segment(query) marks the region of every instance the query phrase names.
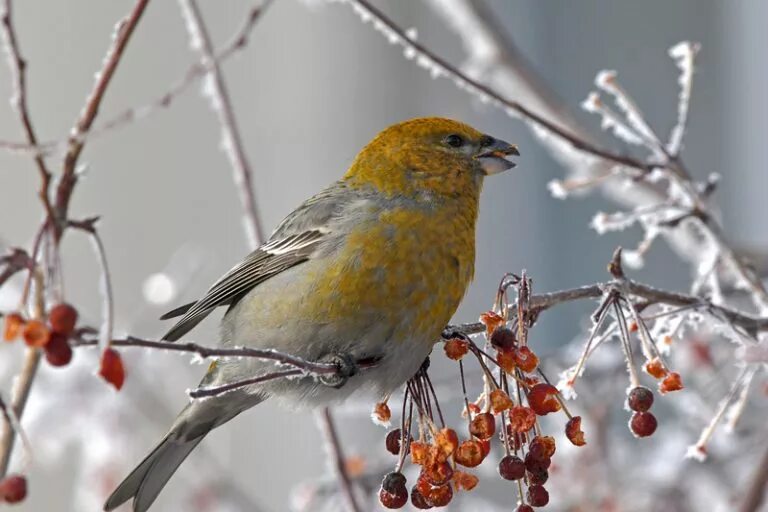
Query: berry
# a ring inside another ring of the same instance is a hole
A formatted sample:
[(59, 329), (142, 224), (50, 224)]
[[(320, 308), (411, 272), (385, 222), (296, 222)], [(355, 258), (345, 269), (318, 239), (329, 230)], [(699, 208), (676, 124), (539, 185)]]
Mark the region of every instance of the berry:
[(534, 473), (543, 470), (547, 470), (551, 464), (551, 457), (540, 457), (534, 452), (529, 451), (526, 455), (524, 463), (527, 470)]
[(515, 512), (534, 512), (533, 508), (530, 506), (526, 504), (521, 504), (516, 510)]
[(427, 500), (422, 493), (418, 490), (417, 486), (414, 486), (411, 491), (411, 495), (410, 496), (412, 505), (416, 508), (424, 510), (434, 508)]
[(68, 365), (72, 359), (73, 351), (69, 344), (65, 335), (53, 332), (49, 341), (44, 350), (46, 360), (51, 366), (60, 367)]
[(506, 327), (502, 326), (497, 328), (491, 333), (490, 342), (493, 347), (500, 351), (510, 351), (516, 346), (517, 340), (514, 331)]
[(527, 474), (528, 480), (529, 485), (543, 485), (548, 479), (548, 470), (541, 468), (534, 471), (527, 470)]
[(75, 328), (78, 317), (78, 312), (74, 307), (68, 304), (63, 303), (55, 306), (51, 309), (48, 316), (48, 320), (52, 330), (55, 332), (69, 336), (71, 335)]
[(654, 415), (649, 412), (635, 412), (630, 421), (630, 430), (638, 437), (647, 437), (653, 434), (657, 427), (657, 421)]
[(45, 324), (37, 320), (30, 320), (23, 326), (22, 335), (26, 344), (31, 347), (43, 347), (50, 341), (50, 332)]
[(566, 437), (576, 446), (582, 446), (586, 444), (584, 433), (581, 429), (581, 421), (582, 421), (580, 416), (573, 416), (567, 423), (565, 429)]
[(643, 386), (639, 386), (632, 389), (629, 393), (627, 401), (628, 406), (632, 411), (639, 412), (645, 412), (650, 409), (654, 401), (654, 396), (651, 390)]
[(470, 473), (465, 472), (456, 470), (453, 479), (458, 490), (465, 489), (463, 490), (470, 491), (476, 487), (479, 481), (478, 477)]
[(411, 459), (414, 464), (421, 465), (426, 462), (429, 450), (429, 446), (425, 443), (416, 441), (410, 444)]
[(491, 407), (494, 413), (499, 413), (505, 410), (509, 409), (514, 405), (507, 393), (500, 389), (494, 389), (490, 395), (490, 399)]
[(665, 377), (668, 372), (659, 358), (654, 358), (646, 363), (644, 367), (646, 372), (650, 375), (657, 379)]
[(391, 416), (391, 412), (389, 406), (384, 402), (380, 402), (375, 404), (374, 408), (371, 415), (373, 422), (379, 425), (388, 426)]
[(543, 486), (539, 485), (532, 485), (528, 487), (527, 496), (527, 500), (532, 507), (543, 507), (547, 505), (549, 501), (549, 494)]
[(388, 433), (385, 439), (385, 444), (387, 451), (394, 455), (399, 455), (401, 447), (402, 433), (400, 428), (392, 430)]
[(0, 480), (0, 502), (12, 503), (11, 504), (20, 502), (25, 499), (27, 492), (27, 482), (24, 476), (16, 474), (11, 474)]
[(526, 346), (515, 349), (514, 353), (516, 365), (523, 371), (527, 373), (533, 372), (538, 366), (539, 360), (535, 353)]
[(496, 358), (498, 364), (506, 373), (511, 374), (513, 373), (516, 367), (515, 356), (514, 352), (511, 351), (507, 352), (498, 352)]
[(469, 349), (469, 343), (461, 338), (453, 338), (446, 341), (444, 345), (444, 351), (447, 357), (450, 359), (457, 361), (462, 359), (464, 355), (466, 355)]
[(496, 313), (492, 311), (488, 311), (480, 315), (479, 319), (486, 327), (487, 332), (489, 336), (500, 326), (504, 325), (504, 320), (501, 316)]
[(503, 457), (499, 463), (498, 470), (501, 477), (506, 480), (519, 480), (524, 477), (526, 469), (525, 463), (518, 457), (514, 455), (508, 455)]
[(524, 433), (530, 430), (535, 425), (536, 419), (536, 414), (531, 408), (522, 406), (514, 406), (508, 414), (510, 423), (509, 425), (514, 432), (520, 433)]
[(455, 431), (449, 428), (442, 428), (435, 437), (435, 443), (446, 457), (454, 453), (459, 445), (458, 437)]
[(453, 490), (451, 485), (444, 485), (433, 488), (426, 497), (427, 501), (434, 507), (443, 507), (449, 504), (453, 497)]
[(662, 381), (659, 386), (659, 391), (663, 394), (683, 389), (684, 387), (682, 383), (680, 374), (676, 372), (670, 372)]
[(478, 440), (469, 440), (461, 443), (458, 447), (454, 454), (454, 459), (456, 463), (466, 467), (477, 467), (485, 457), (482, 445)]
[(383, 479), (379, 495), (380, 502), (387, 508), (393, 509), (400, 508), (408, 501), (408, 492), (406, 486), (406, 477), (401, 473), (397, 472), (393, 472), (386, 475)]
[(22, 316), (17, 313), (11, 313), (5, 316), (3, 339), (6, 341), (13, 341), (19, 336), (24, 326), (25, 322)]
[(557, 398), (558, 392), (557, 388), (549, 384), (540, 383), (533, 386), (528, 393), (528, 402), (530, 406), (538, 415), (542, 416), (550, 413), (559, 411), (561, 406)]
[(493, 415), (489, 413), (480, 413), (470, 422), (470, 433), (474, 436), (482, 440), (491, 438), (495, 432), (496, 423)]
[(433, 485), (438, 486), (444, 485), (452, 479), (454, 472), (453, 467), (446, 460), (441, 462), (436, 462), (424, 470), (423, 475), (426, 480)]
[(529, 445), (529, 454), (536, 459), (541, 460), (551, 458), (554, 454), (556, 450), (556, 443), (553, 437), (549, 436), (536, 436), (531, 441)]
[(111, 348), (106, 348), (102, 354), (100, 365), (99, 375), (115, 387), (115, 389), (119, 391), (122, 387), (125, 379), (125, 372), (120, 353)]

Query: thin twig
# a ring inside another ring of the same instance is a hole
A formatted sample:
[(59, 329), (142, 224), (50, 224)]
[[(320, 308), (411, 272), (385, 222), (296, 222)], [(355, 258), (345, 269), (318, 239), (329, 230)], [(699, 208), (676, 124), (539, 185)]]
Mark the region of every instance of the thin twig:
[(361, 512), (361, 509), (357, 503), (351, 481), (347, 471), (343, 452), (336, 429), (330, 408), (327, 407), (318, 413), (318, 422), (325, 438), (326, 444), (339, 485), (346, 502), (349, 512)]
[[(97, 78), (93, 88), (86, 99), (85, 105), (71, 132), (69, 148), (64, 158), (63, 171), (56, 192), (56, 200), (55, 205), (59, 220), (67, 219), (69, 204), (77, 179), (76, 168), (79, 157), (85, 145), (85, 140), (78, 137), (82, 134), (89, 131), (98, 113), (102, 101), (130, 39), (147, 6), (149, 0), (137, 0), (129, 14), (116, 25), (112, 44), (108, 50), (101, 70), (96, 74)], [(56, 239), (61, 237), (61, 228), (57, 228)]]
[(745, 497), (739, 509), (739, 512), (757, 512), (761, 509), (761, 505), (764, 503), (768, 486), (768, 447), (755, 469), (750, 482), (744, 493)]
[(264, 231), (259, 215), (254, 192), (251, 166), (248, 160), (228, 90), (221, 69), (216, 61), (212, 42), (200, 11), (195, 0), (179, 0), (181, 11), (186, 23), (191, 46), (199, 52), (201, 65), (208, 68), (208, 82), (204, 90), (210, 101), (211, 108), (218, 117), (222, 133), (222, 148), (230, 162), (234, 173), (234, 181), (239, 193), (245, 216), (244, 223), (247, 239), (252, 249), (257, 248), (264, 240)]

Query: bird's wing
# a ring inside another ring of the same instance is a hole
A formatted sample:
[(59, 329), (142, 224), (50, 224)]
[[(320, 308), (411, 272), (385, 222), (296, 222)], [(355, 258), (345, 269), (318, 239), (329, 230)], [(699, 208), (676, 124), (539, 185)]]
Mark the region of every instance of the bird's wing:
[(168, 341), (176, 341), (192, 329), (217, 307), (234, 304), (256, 286), (283, 271), (307, 261), (322, 244), (334, 235), (329, 225), (332, 219), (343, 206), (339, 193), (343, 188), (343, 184), (338, 183), (304, 203), (287, 217), (277, 228), (267, 243), (252, 253), (215, 283), (200, 300), (177, 308), (165, 314), (161, 319), (166, 319), (184, 315), (162, 338)]

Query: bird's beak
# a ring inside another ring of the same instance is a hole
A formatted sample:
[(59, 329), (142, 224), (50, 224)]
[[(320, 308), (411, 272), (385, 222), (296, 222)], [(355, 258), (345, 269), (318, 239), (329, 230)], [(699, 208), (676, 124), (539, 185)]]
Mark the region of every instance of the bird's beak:
[(517, 165), (507, 157), (520, 155), (516, 145), (494, 138), (492, 143), (483, 146), (478, 154), (474, 157), (480, 164), (481, 168), (485, 175), (493, 175), (515, 167)]

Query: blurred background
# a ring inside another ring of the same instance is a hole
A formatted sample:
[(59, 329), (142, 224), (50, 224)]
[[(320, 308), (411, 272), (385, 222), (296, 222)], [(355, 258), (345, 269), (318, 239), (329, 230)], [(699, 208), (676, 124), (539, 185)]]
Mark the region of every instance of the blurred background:
[[(276, 0), (258, 23), (246, 48), (223, 66), (252, 169), (259, 211), (269, 231), (298, 204), (341, 175), (359, 149), (383, 127), (406, 118), (435, 115), (457, 118), (519, 145), (522, 155), (518, 168), (498, 178), (484, 192), (479, 223), (476, 279), (454, 320), (473, 321), (490, 306), (501, 275), (526, 269), (537, 291), (551, 291), (605, 279), (604, 265), (617, 244), (636, 245), (640, 230), (599, 236), (587, 227), (594, 213), (618, 208), (598, 194), (562, 201), (551, 197), (545, 185), (565, 172), (521, 123), (459, 91), (449, 80), (433, 80), (345, 6), (320, 1)], [(768, 72), (761, 49), (768, 45), (766, 2), (588, 0), (560, 2), (490, 0), (484, 3), (532, 66), (608, 147), (624, 150), (612, 137), (599, 135), (599, 120), (577, 110), (601, 69), (615, 69), (657, 131), (666, 135), (676, 120), (678, 70), (666, 54), (669, 47), (684, 39), (701, 42), (684, 157), (697, 179), (717, 171), (724, 176), (716, 197), (730, 238), (740, 246), (766, 251), (768, 128)], [(167, 326), (156, 319), (167, 309), (194, 299), (247, 252), (241, 210), (228, 161), (221, 149), (217, 119), (195, 85), (169, 108), (90, 141), (82, 161), (88, 164), (71, 206), (75, 218), (99, 214), (116, 297), (118, 332), (157, 338)], [(124, 390), (117, 395), (94, 375), (96, 355), (79, 349), (72, 366), (58, 370), (43, 366), (25, 421), (35, 450), (28, 499), (16, 510), (90, 511), (163, 434), (204, 370), (184, 356), (142, 352), (123, 350), (129, 374)], [(281, 511), (300, 506), (312, 483), (330, 478), (322, 442), (312, 414), (287, 412), (268, 402), (211, 434), (169, 483), (155, 510), (242, 510)], [(131, 8), (131, 1), (15, 1), (15, 24), (28, 66), (29, 103), (40, 139), (57, 141), (68, 133), (99, 68), (115, 22)], [(195, 60), (176, 1), (151, 2), (105, 99), (100, 119), (152, 100), (178, 80)], [(0, 243), (27, 246), (41, 219), (37, 173), (29, 156), (0, 152)], [(419, 41), (458, 66), (467, 58), (461, 42), (432, 4), (407, 0), (374, 1), (404, 28), (417, 27)], [(66, 293), (89, 324), (99, 325), (100, 304), (95, 260), (87, 238), (71, 232), (63, 244)], [(369, 471), (382, 475), (394, 461), (384, 458), (383, 430), (369, 422), (369, 402), (359, 401), (336, 411), (346, 455), (362, 457)], [(549, 312), (532, 333), (540, 355), (553, 354), (581, 332), (590, 303)], [(691, 270), (659, 242), (636, 275), (646, 282), (685, 291)], [(241, 26), (252, 1), (199, 1), (217, 47)], [(512, 489), (491, 477), (482, 481), (472, 500), (453, 510), (511, 510)], [(0, 389), (7, 391), (22, 350), (17, 345), (0, 347)], [(20, 140), (18, 117), (7, 102), (0, 102), (0, 140)], [(666, 449), (663, 457), (680, 460), (704, 423), (699, 422)], [(194, 332), (193, 340), (212, 344), (216, 338), (215, 318)], [(16, 306), (19, 281), (0, 291), (2, 310)], [(456, 370), (438, 355), (436, 381), (450, 384)], [(0, 65), (0, 99), (11, 96), (9, 71)], [(644, 449), (623, 428), (625, 451)], [(711, 510), (729, 510), (726, 489)], [(620, 410), (621, 389), (604, 399)], [(631, 510), (686, 510), (645, 507)]]

